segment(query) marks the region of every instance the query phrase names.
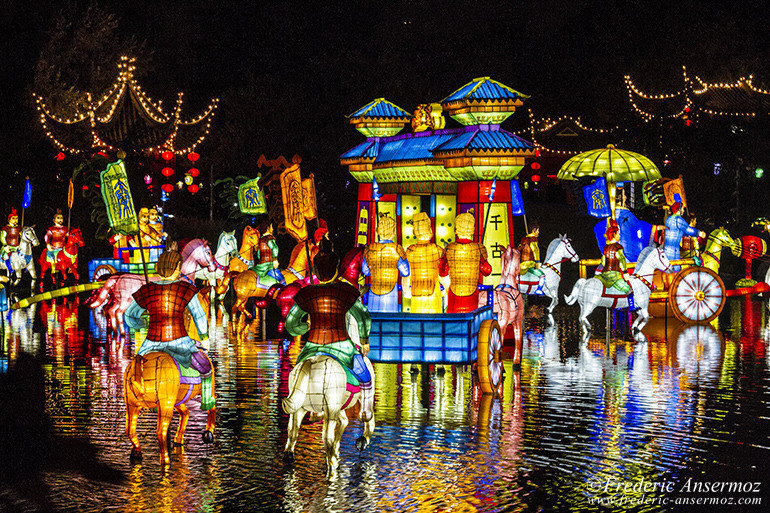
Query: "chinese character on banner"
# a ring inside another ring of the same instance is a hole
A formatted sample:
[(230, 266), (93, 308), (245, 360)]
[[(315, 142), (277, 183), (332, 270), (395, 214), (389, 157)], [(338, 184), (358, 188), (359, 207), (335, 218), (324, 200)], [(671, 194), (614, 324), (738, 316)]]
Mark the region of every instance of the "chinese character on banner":
[(101, 191), (107, 210), (110, 226), (118, 233), (125, 235), (139, 233), (138, 221), (128, 182), (124, 160), (119, 160), (111, 164), (101, 173)]
[(583, 192), (589, 214), (595, 217), (604, 218), (612, 215), (608, 199), (606, 180), (602, 177), (593, 182), (593, 183), (583, 187)]
[(303, 214), (306, 220), (311, 220), (317, 217), (316, 191), (315, 190), (314, 175), (310, 173), (309, 177), (302, 180), (303, 198)]
[(258, 185), (259, 176), (242, 184), (238, 190), (238, 199), (240, 211), (245, 214), (255, 215), (258, 214), (263, 214), (267, 212), (267, 207), (262, 189)]
[(295, 164), (281, 171), (280, 180), (285, 220), (285, 227), (287, 231), (297, 242), (301, 242), (307, 239), (308, 235), (305, 214), (305, 204), (303, 187), (301, 179), (299, 164)]

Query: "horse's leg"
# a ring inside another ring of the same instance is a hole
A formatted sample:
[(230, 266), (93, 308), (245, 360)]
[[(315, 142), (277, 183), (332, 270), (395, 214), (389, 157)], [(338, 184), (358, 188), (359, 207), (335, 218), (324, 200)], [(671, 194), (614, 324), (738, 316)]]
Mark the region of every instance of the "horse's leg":
[(189, 419), (189, 410), (184, 402), (175, 407), (176, 411), (179, 412), (180, 416), (179, 426), (176, 434), (173, 441), (174, 445), (178, 446), (182, 446), (184, 442), (184, 435)]
[[(216, 407), (207, 410), (207, 418), (206, 429), (203, 434), (203, 439), (204, 443), (213, 443), (213, 437), (214, 429), (216, 418)], [(213, 365), (212, 363), (211, 388), (212, 397), (216, 397), (215, 374), (213, 370)]]
[(303, 408), (299, 408), (296, 412), (292, 413), (289, 417), (289, 422), (287, 428), (287, 440), (284, 452), (284, 459), (287, 461), (294, 461), (294, 451), (297, 440), (298, 439), (299, 429), (303, 419), (307, 411)]
[(579, 318), (581, 324), (586, 331), (591, 331), (591, 325), (587, 318), (588, 315), (595, 309), (596, 305), (587, 301), (586, 303), (580, 303), (580, 308), (581, 310)]
[(141, 409), (133, 400), (129, 400), (127, 393), (125, 395), (126, 409), (126, 433), (132, 445), (131, 455), (131, 459), (141, 459), (142, 455), (139, 439), (136, 432), (138, 419)]
[(174, 408), (174, 400), (176, 393), (170, 398), (162, 396), (160, 389), (158, 392), (158, 416), (156, 430), (156, 436), (159, 444), (160, 460), (161, 465), (170, 465), (170, 460), (168, 449), (168, 432), (172, 421)]
[[(549, 315), (553, 313), (554, 308), (558, 305), (558, 284), (555, 289), (551, 289), (547, 284), (545, 293), (551, 297), (551, 302), (547, 309)], [(553, 295), (549, 294), (553, 293)]]
[(639, 308), (637, 312), (637, 317), (632, 325), (632, 331), (635, 330), (641, 331), (642, 329), (647, 323), (649, 319), (649, 315), (648, 311), (646, 307), (642, 308)]
[(339, 463), (338, 447), (336, 446), (337, 430), (337, 426), (345, 412), (341, 411), (334, 415), (327, 411), (325, 415), (323, 427), (323, 438), (327, 467), (327, 471), (326, 475), (328, 479), (334, 479), (337, 474), (337, 470)]

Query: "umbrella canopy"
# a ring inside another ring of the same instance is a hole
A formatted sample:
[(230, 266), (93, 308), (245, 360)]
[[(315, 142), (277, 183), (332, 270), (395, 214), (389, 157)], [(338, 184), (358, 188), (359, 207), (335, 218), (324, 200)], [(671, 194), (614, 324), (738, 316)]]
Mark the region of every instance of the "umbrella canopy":
[(557, 175), (557, 179), (574, 180), (581, 177), (605, 177), (609, 183), (629, 181), (647, 181), (661, 178), (660, 172), (656, 165), (648, 158), (638, 153), (617, 149), (611, 144), (605, 148), (593, 150), (576, 155), (563, 164)]

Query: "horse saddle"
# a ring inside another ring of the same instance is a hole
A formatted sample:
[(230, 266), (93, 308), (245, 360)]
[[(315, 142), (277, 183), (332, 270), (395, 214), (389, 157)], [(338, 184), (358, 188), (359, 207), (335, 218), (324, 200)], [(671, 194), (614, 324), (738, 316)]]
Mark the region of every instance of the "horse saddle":
[(541, 288), (540, 292), (537, 290), (540, 283), (540, 277), (544, 274), (541, 270), (532, 268), (520, 277), (519, 283), (521, 288), (524, 288), (524, 293), (530, 294), (545, 295)]
[(316, 356), (321, 355), (328, 356), (336, 360), (342, 367), (346, 373), (348, 388), (353, 392), (357, 392), (357, 389), (367, 389), (372, 387), (372, 378), (365, 363), (363, 356), (357, 353), (349, 361), (345, 361), (338, 353), (330, 351), (326, 352), (322, 347), (311, 356)]

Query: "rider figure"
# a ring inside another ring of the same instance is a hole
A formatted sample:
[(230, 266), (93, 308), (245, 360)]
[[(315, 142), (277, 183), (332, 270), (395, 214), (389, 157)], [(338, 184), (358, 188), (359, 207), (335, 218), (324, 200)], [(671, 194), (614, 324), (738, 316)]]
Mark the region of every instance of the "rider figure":
[[(699, 241), (697, 236), (683, 236), (680, 247), (682, 258), (694, 258), (700, 256), (700, 248)], [(689, 214), (687, 218), (689, 226), (694, 227), (698, 221), (694, 214)]]
[(114, 234), (110, 236), (108, 240), (113, 247), (113, 258), (122, 260), (127, 263), (129, 262), (130, 252), (127, 248), (133, 248), (134, 246), (130, 236), (115, 232)]
[(63, 215), (61, 210), (57, 209), (53, 219), (54, 225), (49, 227), (44, 237), (47, 249), (46, 258), (50, 265), (52, 270), (56, 268), (57, 257), (59, 253), (64, 247), (67, 239), (68, 233), (67, 227), (63, 226)]
[(449, 276), (450, 282), (448, 297), (447, 313), (464, 313), (474, 311), (479, 305), (479, 291), (478, 287), (480, 275), (488, 276), (492, 269), (487, 260), (487, 251), (484, 246), (473, 241), (473, 235), (475, 224), (475, 219), (472, 210), (457, 216), (455, 222), (455, 230), (456, 240), (448, 245), (445, 250), (445, 254), (440, 263), (440, 276)]
[[(315, 258), (315, 270), (320, 283), (301, 288), (294, 296), (294, 304), (287, 315), (285, 323), (285, 330), (293, 336), (308, 334), (308, 339), (297, 358), (297, 365), (317, 354), (329, 355), (341, 363), (347, 372), (349, 381), (354, 378), (353, 383), (363, 387), (372, 381), (362, 357), (369, 352), (368, 337), (371, 326), (371, 318), (367, 309), (359, 299), (359, 289), (346, 282), (337, 279), (337, 268), (339, 261), (337, 255), (323, 248)], [(347, 313), (357, 322), (360, 338), (360, 347), (352, 342), (347, 331)], [(293, 411), (300, 407), (292, 402), (292, 395), (284, 401), (284, 410)]]
[[(197, 289), (188, 282), (180, 280), (182, 257), (177, 251), (166, 251), (160, 255), (156, 265), (156, 272), (160, 275), (161, 280), (145, 284), (133, 295), (134, 301), (125, 313), (127, 324), (132, 327), (143, 326), (144, 322), (141, 316), (146, 309), (149, 314), (148, 334), (137, 354), (142, 356), (152, 352), (165, 352), (174, 358), (180, 366), (197, 370), (201, 376), (201, 409), (208, 410), (215, 406), (215, 399), (212, 394), (212, 368), (202, 349), (187, 333), (184, 324), (185, 311), (189, 312), (203, 343), (208, 339), (206, 313), (198, 300)], [(136, 389), (143, 390), (141, 381), (142, 365), (139, 364), (135, 379), (140, 386)]]
[(368, 244), (364, 254), (362, 265), (362, 274), (371, 278), (370, 288), (367, 295), (367, 308), (373, 312), (395, 312), (399, 311), (397, 282), (399, 275), (406, 277), (410, 274), (410, 266), (405, 252), (402, 246), (392, 240), (396, 237), (396, 221), (385, 214), (381, 214), (377, 228), (377, 234), (380, 241)]
[(273, 223), (266, 217), (258, 224), (258, 231), (262, 235), (259, 240), (258, 250), (256, 257), (256, 264), (251, 268), (258, 276), (269, 276), (280, 283), (285, 284), (285, 280), (281, 272), (278, 268), (279, 264), (278, 260), (279, 250), (276, 240), (273, 234)]
[(603, 251), (601, 273), (596, 276), (605, 286), (607, 290), (613, 287), (622, 293), (627, 295), (633, 290), (625, 278), (625, 273), (627, 266), (627, 262), (623, 251), (623, 247), (619, 242), (619, 228), (617, 222), (612, 218), (607, 218), (607, 229), (605, 234), (606, 242)]
[(520, 242), (517, 248), (521, 256), (521, 260), (520, 275), (530, 273), (537, 277), (539, 282), (535, 294), (542, 294), (542, 289), (545, 279), (545, 274), (541, 268), (540, 253), (538, 242), (539, 234), (539, 225), (534, 221), (530, 226), (529, 232)]
[[(666, 227), (665, 240), (665, 253), (669, 260), (676, 260), (680, 259), (680, 246), (682, 239), (685, 235), (692, 237), (706, 237), (705, 233), (690, 225), (681, 215), (682, 203), (676, 200), (671, 207), (671, 213), (666, 219), (665, 223)], [(668, 272), (678, 272), (679, 266), (672, 266)]]
[(0, 242), (2, 245), (2, 250), (0, 250), (1, 257), (5, 262), (9, 272), (12, 270), (11, 263), (11, 253), (17, 252), (19, 251), (21, 227), (19, 227), (18, 222), (19, 220), (16, 209), (12, 209), (12, 210), (8, 217), (8, 223), (0, 232)]
[(315, 230), (313, 239), (314, 243), (310, 243), (309, 240), (298, 242), (293, 249), (290, 258), (290, 262), (289, 266), (286, 270), (295, 276), (300, 281), (305, 280), (306, 284), (310, 284), (312, 280), (311, 275), (311, 270), (314, 257), (319, 252), (318, 245), (323, 238), (328, 239), (328, 229), (325, 221), (319, 218), (319, 227)]
[(411, 313), (442, 313), (441, 288), (439, 280), (439, 265), (445, 250), (433, 242), (433, 231), (431, 221), (426, 212), (418, 212), (411, 221), (418, 242), (411, 245), (405, 250), (410, 267)]

